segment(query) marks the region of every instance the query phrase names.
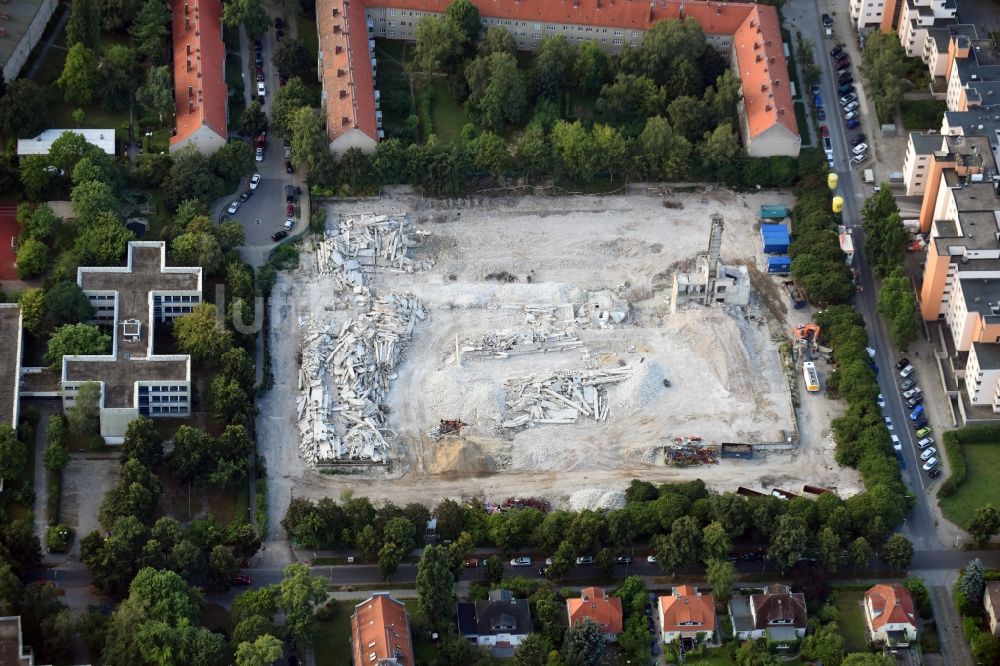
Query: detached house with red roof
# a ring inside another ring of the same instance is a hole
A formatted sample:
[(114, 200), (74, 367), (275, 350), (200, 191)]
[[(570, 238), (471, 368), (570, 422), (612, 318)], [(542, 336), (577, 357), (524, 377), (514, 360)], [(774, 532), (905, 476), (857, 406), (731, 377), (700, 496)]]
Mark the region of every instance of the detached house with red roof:
[(176, 128), (170, 140), (170, 151), (174, 152), (190, 145), (203, 154), (212, 154), (227, 142), (228, 88), (225, 78), (225, 49), (222, 38), (222, 0), (172, 0), (173, 72)]
[(691, 585), (682, 585), (673, 589), (671, 595), (659, 597), (657, 611), (659, 615), (662, 643), (672, 643), (679, 640), (689, 643), (688, 648), (694, 644), (712, 640), (715, 634), (716, 624), (715, 602), (712, 594), (703, 594)]
[(898, 583), (876, 584), (865, 593), (864, 602), (865, 619), (872, 641), (898, 647), (904, 647), (917, 640), (917, 621), (912, 599), (908, 591)]
[(597, 623), (607, 641), (617, 641), (618, 635), (623, 631), (623, 612), (621, 598), (609, 596), (602, 588), (594, 587), (589, 587), (582, 590), (580, 598), (567, 599), (568, 625), (573, 626), (588, 618)]
[[(479, 10), (484, 30), (497, 25), (509, 30), (520, 50), (532, 50), (546, 37), (561, 34), (572, 44), (592, 41), (613, 54), (626, 46), (637, 47), (652, 24), (667, 19), (692, 19), (700, 25), (709, 44), (725, 55), (744, 86), (739, 104), (740, 130), (749, 156), (798, 156), (801, 142), (792, 102), (792, 91), (780, 33), (780, 21), (775, 7), (746, 3), (691, 0), (472, 0)], [(374, 37), (414, 41), (417, 22), (424, 16), (442, 16), (452, 0), (317, 0), (319, 51), (319, 76), (324, 87), (321, 98), (331, 150), (339, 154), (354, 146), (370, 153), (383, 136), (380, 91), (375, 88), (377, 64), (374, 52)]]
[(369, 599), (355, 606), (355, 610), (351, 617), (351, 647), (354, 666), (414, 666), (414, 655), (407, 612), (404, 604), (392, 598), (390, 592), (375, 592)]

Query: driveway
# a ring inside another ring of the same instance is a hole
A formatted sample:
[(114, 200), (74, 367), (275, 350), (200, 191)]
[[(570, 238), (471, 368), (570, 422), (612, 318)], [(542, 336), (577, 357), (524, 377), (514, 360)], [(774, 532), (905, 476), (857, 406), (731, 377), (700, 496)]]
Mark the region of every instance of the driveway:
[(961, 621), (947, 588), (941, 585), (933, 585), (929, 590), (940, 640), (941, 652), (947, 664), (974, 664), (972, 657), (963, 633)]

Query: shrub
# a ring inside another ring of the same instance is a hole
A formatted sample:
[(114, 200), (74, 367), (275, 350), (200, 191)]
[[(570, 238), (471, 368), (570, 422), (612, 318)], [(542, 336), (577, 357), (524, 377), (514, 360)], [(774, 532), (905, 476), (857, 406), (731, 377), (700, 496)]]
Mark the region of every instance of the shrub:
[(60, 524), (50, 526), (47, 531), (46, 538), (47, 547), (50, 552), (59, 553), (64, 553), (68, 551), (73, 539), (73, 530), (66, 525)]

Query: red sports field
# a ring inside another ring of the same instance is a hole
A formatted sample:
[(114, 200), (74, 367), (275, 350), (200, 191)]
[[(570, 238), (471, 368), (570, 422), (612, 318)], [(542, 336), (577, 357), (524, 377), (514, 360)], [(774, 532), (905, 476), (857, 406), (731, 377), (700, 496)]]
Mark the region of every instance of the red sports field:
[(16, 206), (0, 206), (0, 280), (13, 280), (17, 278), (15, 266), (15, 253), (14, 244), (19, 234), (19, 229), (16, 219)]

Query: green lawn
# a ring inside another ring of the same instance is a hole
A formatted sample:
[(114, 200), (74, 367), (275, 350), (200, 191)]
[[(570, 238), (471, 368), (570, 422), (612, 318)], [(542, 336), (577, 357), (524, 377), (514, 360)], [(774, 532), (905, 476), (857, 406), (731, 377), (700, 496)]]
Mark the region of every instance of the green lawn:
[(469, 121), (462, 105), (452, 95), (448, 88), (448, 84), (445, 79), (437, 78), (430, 83), (433, 91), (433, 98), (431, 108), (431, 115), (435, 133), (441, 141), (447, 141), (460, 142), (461, 132), (462, 127)]
[(901, 105), (901, 114), (904, 127), (909, 131), (932, 129), (937, 130), (940, 126), (943, 115), (947, 108), (945, 102), (931, 99), (929, 100), (904, 100)]
[(319, 636), (314, 649), (316, 664), (345, 665), (351, 663), (350, 640), (350, 617), (353, 610), (353, 602), (331, 600), (330, 605), (337, 610), (335, 616), (331, 621), (319, 623)]
[(312, 16), (299, 15), (296, 19), (297, 27), (297, 38), (306, 48), (312, 57), (314, 61), (318, 58), (318, 38), (315, 18)]
[(838, 625), (845, 642), (845, 651), (849, 653), (867, 651), (868, 647), (867, 631), (861, 609), (860, 604), (864, 596), (864, 591), (857, 591), (837, 590), (836, 595), (836, 600), (835, 604), (840, 614)]
[(990, 502), (995, 506), (1000, 506), (1000, 485), (995, 470), (1000, 469), (1000, 443), (971, 443), (961, 445), (961, 449), (965, 457), (967, 473), (965, 481), (953, 496), (939, 499), (939, 504), (945, 517), (957, 525), (964, 526), (970, 521), (976, 509)]

